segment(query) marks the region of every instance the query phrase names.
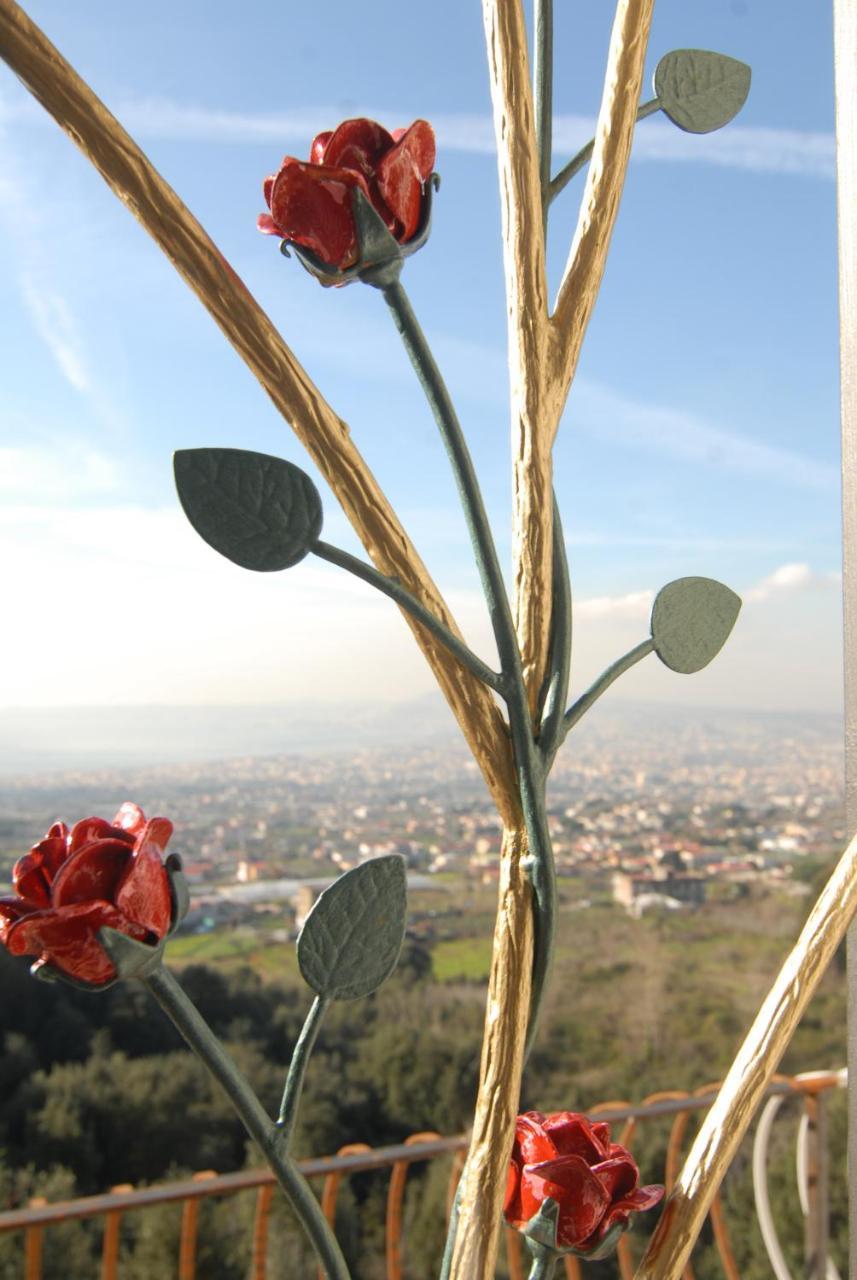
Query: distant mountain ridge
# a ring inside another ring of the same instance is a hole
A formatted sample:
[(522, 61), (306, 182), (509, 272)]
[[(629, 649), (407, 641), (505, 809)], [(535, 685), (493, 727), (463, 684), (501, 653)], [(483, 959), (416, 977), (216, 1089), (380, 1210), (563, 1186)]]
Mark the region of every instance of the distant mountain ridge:
[[(430, 694), (406, 703), (394, 704), (301, 702), (276, 706), (151, 706), (9, 709), (0, 711), (0, 775), (8, 777), (56, 770), (137, 767), (233, 758), (394, 747), (430, 747), (461, 740), (455, 722), (440, 695)], [(722, 733), (744, 721), (778, 732), (817, 735), (831, 742), (842, 738), (841, 718), (831, 713), (791, 712), (740, 712), (718, 708), (692, 708), (604, 700), (581, 726), (582, 733), (622, 734), (624, 729), (657, 732), (706, 722)]]

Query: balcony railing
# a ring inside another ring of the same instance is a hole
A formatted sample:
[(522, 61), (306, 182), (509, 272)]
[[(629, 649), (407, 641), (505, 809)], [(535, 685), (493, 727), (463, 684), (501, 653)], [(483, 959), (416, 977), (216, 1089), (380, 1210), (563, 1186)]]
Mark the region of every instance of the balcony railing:
[[(120, 1280), (120, 1229), (124, 1215), (167, 1204), (181, 1205), (181, 1228), (176, 1273), (179, 1280), (203, 1280), (196, 1271), (199, 1208), (203, 1199), (256, 1192), (252, 1237), (248, 1242), (251, 1280), (268, 1280), (268, 1220), (276, 1187), (272, 1174), (263, 1168), (226, 1174), (202, 1171), (183, 1181), (137, 1189), (125, 1184), (100, 1195), (53, 1203), (33, 1198), (26, 1207), (0, 1213), (0, 1232), (22, 1232), (23, 1280), (44, 1280), (43, 1253), (45, 1232), (58, 1223), (84, 1219), (103, 1218), (100, 1280)], [(775, 1232), (769, 1204), (766, 1173), (767, 1147), (776, 1113), (787, 1098), (802, 1098), (803, 1114), (799, 1127), (797, 1157), (798, 1190), (805, 1220), (804, 1253), (799, 1274), (807, 1280), (838, 1280), (838, 1272), (828, 1256), (827, 1156), (825, 1098), (829, 1090), (845, 1086), (847, 1073), (830, 1071), (776, 1078), (770, 1086), (756, 1126), (753, 1157), (753, 1178), (757, 1219), (776, 1280), (794, 1280)], [(364, 1144), (347, 1145), (334, 1155), (301, 1161), (300, 1168), (306, 1177), (321, 1181), (321, 1205), (332, 1224), (342, 1179), (358, 1173), (389, 1170), (385, 1231), (386, 1280), (406, 1280), (402, 1208), (410, 1165), (445, 1157), (452, 1158), (446, 1202), (448, 1213), (467, 1150), (466, 1137), (415, 1132), (400, 1145), (372, 1149)], [(631, 1148), (639, 1124), (671, 1116), (663, 1179), (669, 1191), (679, 1171), (685, 1137), (692, 1114), (709, 1108), (720, 1085), (711, 1083), (691, 1093), (683, 1091), (657, 1092), (635, 1105), (622, 1101), (606, 1102), (588, 1109), (588, 1114), (612, 1123), (616, 1140)], [(722, 1202), (718, 1195), (711, 1206), (710, 1223), (726, 1280), (740, 1280)], [(506, 1259), (510, 1280), (524, 1280), (527, 1268), (519, 1234), (505, 1229)], [(627, 1239), (620, 1241), (618, 1267), (622, 1280), (632, 1280), (634, 1267)], [(565, 1264), (567, 1280), (583, 1280), (578, 1261), (568, 1258)]]

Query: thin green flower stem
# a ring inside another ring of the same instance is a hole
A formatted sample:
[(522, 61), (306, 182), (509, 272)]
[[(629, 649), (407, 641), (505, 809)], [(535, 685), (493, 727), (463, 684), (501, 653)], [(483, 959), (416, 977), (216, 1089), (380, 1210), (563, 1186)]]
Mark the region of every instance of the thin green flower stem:
[(555, 1274), (556, 1265), (559, 1259), (558, 1255), (551, 1250), (540, 1248), (538, 1252), (534, 1254), (533, 1262), (529, 1274), (528, 1280), (550, 1280)]
[(292, 1054), (277, 1121), (276, 1147), (281, 1156), (286, 1156), (292, 1135), (307, 1067), (324, 1017), (331, 1002), (329, 997), (317, 995), (311, 1006)]
[(313, 544), (312, 551), (321, 558), (346, 570), (380, 591), (405, 609), (440, 640), (460, 662), (488, 686), (498, 692), (503, 691), (503, 678), (486, 664), (440, 620), (395, 579), (382, 574), (371, 565), (336, 547), (319, 540)]
[(347, 1265), (333, 1233), (309, 1185), (289, 1158), (277, 1150), (277, 1130), (246, 1080), (172, 974), (161, 966), (142, 980), (176, 1027), (189, 1046), (224, 1090), (250, 1136), (260, 1147), (291, 1207), (311, 1242), (318, 1261), (328, 1280), (351, 1280)]
[[(403, 286), (398, 279), (379, 285), (431, 408), (450, 460), (468, 526), (488, 606), (501, 665), (503, 684), (501, 693), (507, 705), (514, 760), (529, 852), (528, 870), (534, 897), (534, 942), (532, 991), (527, 1044), (531, 1045), (551, 963), (556, 913), (556, 873), (545, 811), (545, 771), (535, 742), (517, 637), (496, 548), (470, 453), (450, 396)], [(454, 1237), (456, 1218), (452, 1215), (449, 1236)]]
[(493, 537), (472, 460), (450, 395), (403, 286), (398, 279), (380, 289), (432, 410), (453, 469), (488, 606), (503, 673), (507, 678), (521, 672), (521, 663), (511, 610)]
[(639, 644), (608, 667), (596, 680), (572, 705), (566, 712), (561, 725), (558, 740), (554, 749), (554, 755), (570, 730), (594, 703), (619, 676), (654, 651), (654, 641), (650, 638)]
[(545, 697), (540, 721), (539, 744), (543, 759), (552, 761), (565, 710), (569, 684), (572, 637), (572, 600), (569, 570), (559, 506), (554, 493), (553, 506), (553, 547), (551, 635), (549, 670)]
[(535, 126), (538, 148), (544, 225), (546, 231), (548, 211), (550, 203), (552, 142), (553, 92), (553, 0), (534, 0), (534, 27), (535, 39), (533, 75), (534, 91)]
[[(561, 193), (571, 180), (585, 165), (590, 159), (593, 153), (595, 143), (593, 139), (585, 145), (549, 183), (547, 201), (551, 202)], [(660, 101), (657, 97), (639, 106), (635, 120), (639, 121), (661, 109)]]

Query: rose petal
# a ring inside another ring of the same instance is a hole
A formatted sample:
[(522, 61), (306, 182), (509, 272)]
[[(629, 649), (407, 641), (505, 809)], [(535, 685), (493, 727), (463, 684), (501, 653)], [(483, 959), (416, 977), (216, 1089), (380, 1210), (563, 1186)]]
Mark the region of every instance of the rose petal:
[(325, 167), (350, 169), (360, 173), (368, 180), (374, 178), (380, 160), (394, 145), (393, 138), (383, 126), (366, 118), (356, 118), (344, 121), (329, 135), (323, 154)]
[(16, 897), (0, 897), (0, 942), (4, 942), (9, 927), (23, 916), (31, 914), (42, 909), (40, 904)]
[(264, 180), (263, 185), (263, 196), (267, 205), (270, 209), (271, 194), (276, 177), (276, 174), (266, 176)]
[[(610, 1125), (605, 1122), (592, 1121), (591, 1124), (591, 1129), (595, 1138), (600, 1144), (606, 1155), (613, 1154), (611, 1148), (619, 1144), (611, 1144), (611, 1138)], [(620, 1148), (621, 1151), (626, 1148)]]
[(616, 1222), (627, 1222), (630, 1213), (645, 1211), (654, 1207), (662, 1200), (666, 1189), (662, 1186), (656, 1185), (648, 1185), (637, 1189), (614, 1204), (610, 1206), (598, 1229), (598, 1239), (602, 1238)]
[(146, 823), (146, 818), (141, 808), (132, 802), (125, 802), (120, 807), (113, 820), (113, 825), (122, 831), (127, 832), (136, 837), (144, 827)]
[(128, 922), (117, 909), (106, 902), (76, 904), (55, 910), (40, 911), (22, 918), (10, 927), (6, 939), (7, 950), (16, 955), (39, 955), (42, 961), (53, 965), (72, 977), (94, 985), (101, 985), (116, 977), (115, 968), (96, 937), (97, 930), (106, 926), (117, 929), (140, 940), (144, 939), (144, 931)]
[(386, 153), (377, 165), (378, 188), (385, 203), (402, 224), (402, 240), (407, 241), (415, 234), (421, 219), (425, 184), (433, 170), (435, 158), (435, 142), (433, 130), (426, 121), (417, 120)]
[(90, 817), (76, 822), (71, 831), (68, 844), (69, 855), (95, 840), (102, 839), (119, 839), (125, 841), (129, 844), (133, 844), (133, 836), (99, 817)]
[(49, 885), (65, 861), (68, 855), (67, 842), (66, 838), (60, 835), (53, 835), (49, 835), (30, 850), (34, 854), (38, 854), (41, 859), (41, 867)]
[(326, 146), (332, 136), (332, 131), (325, 131), (318, 134), (313, 140), (310, 151), (310, 162), (316, 164), (322, 164), (324, 159)]
[(508, 1221), (517, 1224), (524, 1220), (521, 1198), (521, 1183), (522, 1169), (514, 1160), (510, 1160), (507, 1176), (506, 1192), (504, 1202), (504, 1214)]
[(580, 1155), (590, 1164), (595, 1164), (607, 1157), (610, 1149), (603, 1145), (587, 1117), (580, 1113), (566, 1111), (550, 1114), (545, 1120), (544, 1129), (554, 1144), (558, 1153), (562, 1155)]
[(269, 214), (260, 214), (257, 218), (257, 229), (264, 234), (281, 236), (281, 232), (277, 228)]
[(522, 1164), (533, 1164), (552, 1159), (558, 1154), (557, 1148), (545, 1131), (543, 1124), (545, 1117), (537, 1112), (528, 1112), (517, 1117), (513, 1157)]
[(12, 882), (14, 890), (23, 898), (37, 903), (46, 908), (50, 903), (50, 882), (44, 870), (44, 856), (36, 845), (32, 850), (16, 861), (12, 871)]
[(638, 1183), (639, 1173), (636, 1163), (626, 1150), (623, 1154), (592, 1166), (592, 1171), (599, 1179), (610, 1197), (611, 1201), (624, 1197), (635, 1189)]
[(67, 841), (69, 834), (69, 830), (66, 823), (59, 821), (52, 825), (46, 835), (45, 839), (61, 838)]
[(351, 201), (353, 188), (358, 187), (370, 196), (364, 179), (353, 171), (306, 164), (296, 161), (282, 167), (272, 189), (271, 208), (273, 221), (280, 236), (310, 249), (326, 262), (342, 270), (356, 262), (357, 251), (356, 232)]
[(575, 1247), (593, 1233), (601, 1221), (610, 1203), (610, 1197), (583, 1157), (576, 1155), (568, 1155), (525, 1168), (522, 1183), (522, 1200), (526, 1212), (530, 1198), (538, 1204), (547, 1196), (559, 1203), (559, 1217), (556, 1242), (563, 1247)]
[(163, 851), (172, 833), (172, 825), (166, 818), (154, 818), (148, 822), (138, 838), (138, 842), (127, 866), (114, 900), (125, 916), (161, 938), (165, 936), (171, 923), (172, 901), (167, 873), (162, 861)]
[(116, 839), (97, 839), (79, 849), (68, 858), (53, 882), (51, 893), (52, 907), (59, 908), (73, 904), (100, 902), (114, 902), (119, 884), (131, 856), (131, 849), (124, 841)]

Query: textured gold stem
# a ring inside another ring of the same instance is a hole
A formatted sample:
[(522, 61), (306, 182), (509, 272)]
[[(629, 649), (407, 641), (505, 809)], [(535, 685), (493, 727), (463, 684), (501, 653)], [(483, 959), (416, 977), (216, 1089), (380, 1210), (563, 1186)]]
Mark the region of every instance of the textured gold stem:
[[(403, 585), (458, 635), (455, 622), (388, 501), (350, 437), (349, 428), (322, 396), (270, 321), (195, 218), (105, 106), (13, 0), (0, 0), (0, 55), (96, 167), (110, 187), (143, 225), (196, 294), (296, 433), (335, 494), (379, 571), (399, 577)], [(490, 692), (423, 629), (404, 614), (467, 738), (503, 816), (511, 818), (515, 789), (506, 727)]]
[(504, 836), (494, 950), (486, 1011), (479, 1097), (463, 1179), (458, 1230), (449, 1280), (493, 1280), (502, 1208), (517, 1112), (529, 1009), (532, 969), (532, 916), (530, 887), (520, 864), (527, 852), (526, 835), (521, 828), (507, 830)]
[(763, 1004), (697, 1136), (636, 1275), (634, 1280), (674, 1280), (682, 1274), (714, 1197), (802, 1015), (857, 909), (857, 840), (855, 836), (841, 858)]
[(513, 485), (513, 547), (516, 624), (531, 711), (535, 711), (548, 657), (552, 543), (552, 482), (551, 445), (554, 423), (547, 417), (546, 364), (548, 325), (545, 249), (539, 165), (525, 21), (521, 0), (482, 0), (498, 159), (507, 308), (512, 430)]
[(600, 288), (631, 151), (654, 0), (619, 0), (614, 22), (593, 154), (571, 251), (550, 324), (550, 372), (564, 405), (578, 362), (586, 329)]

